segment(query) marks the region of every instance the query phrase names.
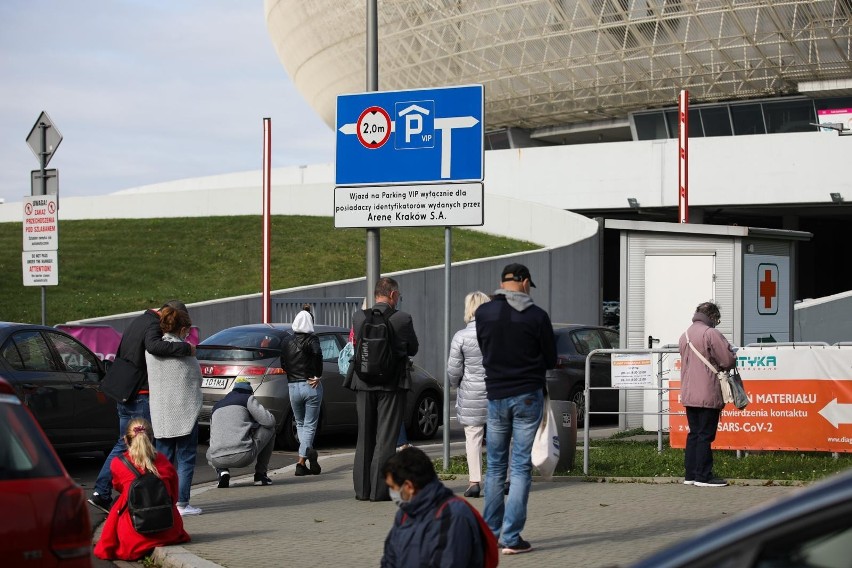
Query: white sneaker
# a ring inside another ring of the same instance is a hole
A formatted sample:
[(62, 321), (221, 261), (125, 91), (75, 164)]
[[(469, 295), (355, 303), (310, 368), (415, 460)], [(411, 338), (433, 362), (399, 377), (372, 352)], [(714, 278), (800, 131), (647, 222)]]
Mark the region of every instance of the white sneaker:
[(202, 509), (193, 506), (188, 503), (185, 507), (177, 506), (179, 513), (182, 517), (185, 516), (199, 515), (202, 513)]

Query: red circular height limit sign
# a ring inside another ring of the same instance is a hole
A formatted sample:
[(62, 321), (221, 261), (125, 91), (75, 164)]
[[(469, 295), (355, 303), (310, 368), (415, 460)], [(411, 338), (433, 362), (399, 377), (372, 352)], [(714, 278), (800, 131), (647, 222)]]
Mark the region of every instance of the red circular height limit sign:
[(356, 131), (358, 139), (363, 146), (369, 149), (377, 149), (384, 145), (388, 140), (390, 136), (392, 126), (390, 117), (387, 111), (380, 107), (376, 106), (371, 106), (364, 110), (359, 117), (356, 126)]

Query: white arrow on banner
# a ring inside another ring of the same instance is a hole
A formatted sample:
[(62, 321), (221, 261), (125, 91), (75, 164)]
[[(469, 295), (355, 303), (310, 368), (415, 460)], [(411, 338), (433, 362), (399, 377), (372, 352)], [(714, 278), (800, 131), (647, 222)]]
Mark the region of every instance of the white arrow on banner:
[(840, 424), (852, 424), (852, 404), (848, 404), (838, 403), (836, 397), (818, 412), (837, 429)]

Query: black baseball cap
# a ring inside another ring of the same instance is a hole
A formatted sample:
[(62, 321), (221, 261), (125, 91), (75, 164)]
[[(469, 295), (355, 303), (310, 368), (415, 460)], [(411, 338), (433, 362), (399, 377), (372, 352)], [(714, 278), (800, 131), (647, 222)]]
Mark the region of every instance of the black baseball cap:
[(511, 263), (513, 264), (506, 265), (503, 270), (501, 276), (501, 281), (504, 282), (511, 281), (522, 282), (526, 279), (530, 279), (530, 287), (536, 287), (531, 278), (531, 276), (528, 268), (524, 265), (516, 263)]

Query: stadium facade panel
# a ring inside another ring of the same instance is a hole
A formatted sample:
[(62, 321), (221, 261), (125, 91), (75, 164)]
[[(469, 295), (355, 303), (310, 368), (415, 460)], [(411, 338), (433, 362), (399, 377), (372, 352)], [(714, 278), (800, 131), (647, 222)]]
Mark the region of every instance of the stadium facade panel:
[[(555, 126), (624, 119), (633, 111), (673, 106), (681, 89), (689, 89), (692, 103), (763, 99), (800, 93), (800, 84), (852, 78), (852, 0), (379, 0), (379, 89), (394, 90), (469, 84), (484, 84), (487, 130), (516, 127), (531, 130)], [(298, 89), (328, 125), (333, 126), (337, 94), (365, 91), (365, 0), (265, 0), (267, 26), (279, 57)]]

